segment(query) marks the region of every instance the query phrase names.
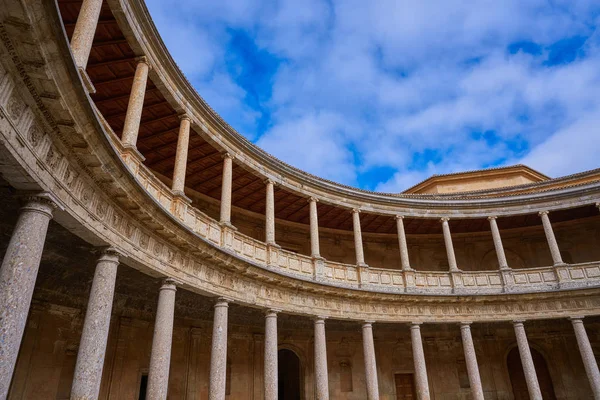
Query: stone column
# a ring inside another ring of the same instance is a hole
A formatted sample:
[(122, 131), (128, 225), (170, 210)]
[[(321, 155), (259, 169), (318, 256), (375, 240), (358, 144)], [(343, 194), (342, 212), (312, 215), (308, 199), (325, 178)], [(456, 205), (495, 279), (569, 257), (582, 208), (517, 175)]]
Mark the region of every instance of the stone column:
[(228, 319), (228, 301), (220, 297), (214, 307), (214, 315), (210, 369), (209, 392), (209, 400), (224, 400), (226, 393), (226, 377), (227, 355), (227, 341)]
[(549, 211), (540, 211), (539, 214), (542, 220), (543, 227), (544, 231), (549, 247), (554, 264), (555, 265), (560, 265), (564, 264), (553, 230), (549, 217)]
[(470, 322), (463, 322), (461, 325), (461, 333), (467, 369), (472, 396), (473, 400), (484, 400), (483, 391), (480, 376), (475, 350), (471, 333)]
[(83, 0), (82, 5), (77, 20), (71, 41), (71, 48), (76, 65), (80, 68), (85, 70), (88, 60), (101, 10), (103, 0)]
[(83, 400), (97, 399), (99, 394), (108, 336), (109, 332), (117, 270), (119, 263), (119, 254), (114, 248), (109, 248), (103, 251), (97, 262), (87, 307), (74, 375), (70, 399)]
[(457, 264), (450, 230), (449, 223), (449, 218), (445, 217), (441, 219), (444, 239), (447, 255), (449, 265), (449, 269), (451, 272), (455, 272), (459, 270)]
[(138, 61), (131, 91), (122, 134), (122, 143), (124, 147), (136, 148), (137, 141), (141, 119), (149, 69), (149, 65), (146, 57), (138, 57)]
[(584, 317), (572, 317), (570, 319), (572, 323), (578, 345), (582, 358), (587, 376), (594, 395), (594, 399), (599, 400), (600, 398), (600, 373), (592, 348), (586, 331), (582, 319)]
[(535, 369), (524, 326), (522, 321), (514, 321), (513, 323), (520, 356), (524, 372), (529, 394), (531, 400), (543, 400)]
[(266, 200), (265, 221), (266, 243), (273, 245), (275, 244), (275, 216), (274, 193), (274, 182), (268, 178), (265, 182), (266, 184)]
[(314, 321), (314, 347), (315, 355), (314, 353), (315, 371), (314, 369), (315, 377), (315, 400), (328, 400), (329, 398), (328, 374), (326, 345), (325, 324), (325, 319), (322, 317), (317, 317)]
[(420, 323), (411, 323), (410, 327), (411, 333), (411, 338), (415, 375), (416, 387), (418, 400), (430, 400), (430, 397), (428, 381), (426, 365), (420, 329)]
[(174, 281), (168, 278), (164, 280), (159, 292), (159, 296), (154, 329), (148, 378), (147, 397), (150, 400), (162, 400), (167, 399), (173, 330), (174, 312), (176, 288)]
[(352, 212), (353, 225), (354, 235), (354, 239), (356, 258), (356, 264), (359, 266), (366, 266), (363, 247), (361, 227), (360, 224), (360, 209), (353, 209)]
[(318, 221), (317, 204), (318, 200), (314, 197), (310, 197), (309, 200), (310, 229), (311, 256), (314, 258), (320, 258), (320, 254), (319, 233)]
[(228, 152), (223, 155), (223, 166), (222, 187), (221, 198), (220, 219), (220, 223), (226, 225), (231, 225), (231, 208), (232, 186), (232, 177), (233, 161), (232, 157)]
[(378, 379), (374, 344), (372, 328), (372, 322), (367, 321), (363, 323), (362, 327), (363, 341), (363, 347), (365, 367), (367, 390), (367, 400), (379, 400)]
[(174, 168), (172, 186), (172, 190), (177, 194), (184, 195), (186, 172), (188, 157), (188, 153), (190, 134), (190, 117), (186, 114), (180, 115), (180, 125)]
[(264, 359), (264, 400), (277, 400), (278, 396), (278, 351), (277, 316), (278, 311), (272, 310), (268, 310), (266, 314), (265, 325)]
[(44, 245), (49, 222), (56, 204), (45, 195), (29, 197), (21, 210), (6, 251), (0, 270), (0, 399), (6, 398), (14, 370), (29, 310)]
[(403, 271), (411, 271), (412, 269), (410, 266), (408, 251), (407, 242), (405, 233), (403, 220), (405, 216), (397, 215), (396, 217), (398, 238), (399, 242), (401, 265)]
[(491, 216), (487, 218), (490, 222), (490, 226), (492, 234), (494, 245), (496, 251), (497, 257), (499, 263), (499, 267), (501, 270), (509, 268), (508, 265), (500, 233), (497, 223), (497, 216)]

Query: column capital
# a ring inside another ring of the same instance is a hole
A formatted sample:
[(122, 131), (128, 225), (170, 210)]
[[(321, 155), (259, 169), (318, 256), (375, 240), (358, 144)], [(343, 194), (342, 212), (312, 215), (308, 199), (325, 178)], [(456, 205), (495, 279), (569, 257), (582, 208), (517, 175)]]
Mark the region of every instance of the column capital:
[(270, 178), (268, 178), (264, 179), (264, 181), (265, 185), (269, 185), (270, 184), (274, 186), (276, 186), (276, 184), (274, 180)]
[(98, 261), (104, 261), (113, 262), (119, 264), (121, 256), (123, 258), (123, 253), (117, 249), (111, 246), (106, 247), (101, 247), (94, 250), (99, 254)]
[(313, 320), (316, 323), (314, 324), (322, 323), (324, 324), (326, 319), (329, 317), (323, 316), (315, 316), (314, 315)]
[(176, 280), (168, 277), (163, 279), (161, 284), (160, 291), (165, 290), (169, 290), (176, 291), (177, 289), (176, 284)]
[(137, 63), (138, 64), (142, 63), (148, 66), (149, 69), (152, 69), (152, 66), (149, 61), (147, 57), (147, 56), (143, 55), (145, 56), (139, 56), (135, 58), (135, 59)]
[(191, 117), (186, 113), (181, 113), (183, 114), (179, 114), (178, 117), (180, 120), (181, 121), (185, 120), (190, 121), (191, 121)]
[(584, 316), (572, 316), (567, 318), (569, 319), (569, 320), (576, 323), (577, 322), (582, 322), (582, 321), (584, 318)]
[(526, 321), (527, 320), (522, 320), (516, 319), (518, 320), (513, 320), (512, 322), (514, 326), (524, 326), (524, 324)]
[(222, 307), (228, 307), (230, 302), (232, 302), (231, 300), (224, 297), (218, 297), (216, 302), (214, 306), (215, 308)]
[(224, 152), (220, 154), (223, 159), (232, 159), (233, 161), (234, 157), (230, 152)]
[(56, 209), (63, 210), (63, 208), (53, 194), (46, 192), (17, 192), (17, 196), (21, 198), (23, 206), (22, 205), (21, 210), (26, 210), (38, 212), (46, 215), (50, 218), (53, 218), (53, 213)]
[(444, 217), (440, 218), (440, 220), (442, 223), (445, 222), (447, 222), (451, 219), (448, 217)]
[(462, 321), (458, 324), (460, 325), (461, 329), (464, 328), (470, 328), (470, 327), (473, 322), (471, 321)]
[(487, 219), (491, 221), (494, 220), (496, 220), (498, 217), (494, 215), (495, 216), (488, 216)]
[(410, 322), (409, 325), (411, 329), (420, 329), (420, 325), (424, 324), (422, 323), (424, 322)]
[(377, 321), (371, 320), (366, 320), (362, 322), (361, 326), (363, 327), (367, 326), (371, 326)]
[(352, 208), (352, 213), (355, 214), (360, 214), (361, 212), (360, 208)]
[(395, 215), (395, 219), (398, 220), (402, 220), (406, 217), (403, 215)]
[(600, 202), (596, 202), (598, 203), (595, 203), (595, 206), (600, 209)]
[(318, 203), (319, 201), (319, 199), (313, 196), (309, 197), (307, 200), (307, 202), (311, 203), (310, 202)]
[(549, 213), (550, 212), (546, 210), (544, 211), (539, 211), (538, 214), (539, 216), (548, 215)]
[(277, 317), (277, 315), (282, 311), (279, 309), (268, 309), (265, 311), (265, 315), (267, 318), (272, 317)]

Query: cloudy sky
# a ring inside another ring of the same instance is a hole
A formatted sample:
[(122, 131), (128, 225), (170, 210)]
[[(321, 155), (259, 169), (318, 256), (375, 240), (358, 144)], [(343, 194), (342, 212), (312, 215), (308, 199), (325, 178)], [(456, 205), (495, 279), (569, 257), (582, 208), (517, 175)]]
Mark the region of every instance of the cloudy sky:
[(433, 174), (523, 163), (553, 177), (600, 167), (600, 2), (596, 0), (376, 0), (182, 0), (176, 1), (146, 0), (154, 21), (177, 63), (204, 99), (240, 133), (278, 158), (321, 177), (371, 190), (399, 192)]

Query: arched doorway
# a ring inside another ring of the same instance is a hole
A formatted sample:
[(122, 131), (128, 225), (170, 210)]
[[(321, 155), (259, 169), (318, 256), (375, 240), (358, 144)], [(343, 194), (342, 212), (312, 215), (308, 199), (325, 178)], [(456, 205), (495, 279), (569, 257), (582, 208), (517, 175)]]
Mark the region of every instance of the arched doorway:
[(299, 357), (292, 350), (286, 349), (281, 349), (278, 353), (278, 400), (301, 400), (301, 366)]
[[(516, 347), (509, 352), (507, 360), (507, 365), (515, 400), (528, 400), (530, 399), (518, 348)], [(551, 378), (546, 361), (542, 355), (534, 349), (530, 348), (538, 380), (542, 394), (544, 400), (556, 400)]]

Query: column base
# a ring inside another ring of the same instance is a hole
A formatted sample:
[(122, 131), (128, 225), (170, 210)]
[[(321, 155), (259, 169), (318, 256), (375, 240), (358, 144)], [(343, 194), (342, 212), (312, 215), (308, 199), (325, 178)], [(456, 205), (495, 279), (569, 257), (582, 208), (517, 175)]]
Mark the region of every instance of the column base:
[(219, 222), (219, 226), (221, 227), (221, 247), (231, 248), (233, 245), (233, 238), (234, 234), (238, 229), (229, 222)]
[(364, 287), (368, 285), (369, 283), (369, 266), (365, 263), (358, 263), (356, 267), (358, 271), (359, 283), (359, 287)]
[(452, 291), (453, 293), (460, 292), (461, 288), (463, 288), (464, 284), (463, 286), (462, 275), (463, 271), (459, 269), (455, 269), (457, 270), (451, 270), (450, 272), (452, 287)]
[(139, 152), (135, 146), (130, 145), (126, 144), (122, 144), (121, 147), (122, 148), (121, 153), (122, 158), (126, 165), (132, 170), (134, 174), (137, 174), (140, 165), (142, 165), (146, 158)]
[(275, 243), (266, 243), (267, 251), (267, 266), (276, 266), (278, 261), (278, 254), (281, 249), (281, 246), (280, 246)]
[(191, 204), (192, 200), (186, 196), (183, 192), (177, 190), (174, 194), (172, 203), (171, 208), (171, 213), (181, 220), (184, 220), (187, 209), (190, 204)]
[(313, 280), (318, 281), (322, 281), (325, 277), (325, 258), (324, 258), (320, 256), (312, 256), (311, 259), (312, 259), (313, 269)]
[(96, 90), (89, 76), (84, 68), (80, 67), (77, 67), (85, 87), (87, 91), (91, 94), (95, 94)]

